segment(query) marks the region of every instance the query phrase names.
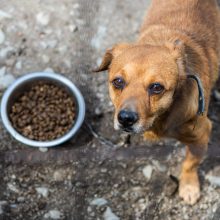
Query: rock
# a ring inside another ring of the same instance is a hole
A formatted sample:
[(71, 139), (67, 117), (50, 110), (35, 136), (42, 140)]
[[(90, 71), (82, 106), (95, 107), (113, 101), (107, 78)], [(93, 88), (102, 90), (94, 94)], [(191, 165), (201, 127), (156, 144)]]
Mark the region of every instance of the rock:
[(99, 171), (101, 171), (101, 173), (107, 173), (108, 170), (105, 168), (103, 168)]
[(19, 191), (15, 185), (11, 183), (8, 183), (7, 185), (8, 189), (16, 193), (20, 192)]
[(44, 187), (38, 187), (36, 188), (35, 188), (38, 194), (39, 194), (46, 198), (47, 196), (48, 198), (49, 192), (48, 188)]
[(18, 196), (17, 201), (21, 203), (25, 201), (25, 198), (23, 197), (19, 197)]
[(167, 167), (164, 165), (162, 165), (158, 162), (160, 161), (154, 160), (152, 160), (152, 162), (156, 169), (161, 172), (166, 172), (167, 171)]
[(8, 205), (7, 201), (0, 201), (0, 214), (1, 216), (4, 212), (5, 206), (6, 206)]
[(7, 58), (10, 56), (10, 53), (11, 55), (13, 51), (14, 53), (14, 48), (10, 46), (9, 46), (7, 47), (6, 47), (0, 50), (0, 58), (4, 58), (2, 59)]
[(49, 212), (44, 215), (44, 218), (59, 219), (61, 219), (62, 215), (62, 213), (60, 211), (56, 210), (50, 210)]
[(54, 70), (51, 68), (49, 67), (44, 70), (42, 71), (45, 72), (50, 73), (54, 73)]
[(17, 61), (15, 65), (15, 67), (18, 71), (19, 70), (22, 68), (22, 62), (21, 61)]
[(40, 146), (39, 151), (44, 153), (47, 152), (48, 152), (48, 148), (46, 147), (41, 147)]
[(12, 16), (8, 13), (4, 11), (0, 10), (0, 20), (6, 18), (12, 18)]
[(120, 220), (120, 218), (113, 213), (110, 207), (107, 207), (107, 208), (103, 215), (104, 220)]
[(218, 176), (216, 176), (206, 175), (206, 179), (213, 185), (218, 186), (220, 186), (220, 177)]
[(67, 174), (68, 176), (67, 171), (68, 170), (63, 169), (59, 169), (55, 171), (53, 175), (53, 179), (56, 181), (63, 181), (67, 179)]
[(9, 85), (13, 83), (15, 79), (13, 75), (9, 74), (5, 74), (4, 76), (0, 76), (0, 90), (2, 90), (6, 89)]
[(70, 25), (69, 26), (70, 33), (71, 31), (72, 33), (77, 31), (78, 29), (78, 27), (76, 25), (72, 24)]
[(214, 90), (213, 94), (215, 99), (217, 100), (215, 101), (220, 101), (220, 92), (218, 90)]
[(37, 23), (43, 26), (47, 26), (49, 24), (50, 20), (50, 18), (49, 14), (46, 14), (45, 12), (41, 12), (37, 14), (36, 17)]
[(90, 205), (94, 205), (99, 207), (107, 204), (108, 202), (106, 199), (102, 198), (97, 198), (93, 200), (90, 202)]
[(151, 177), (153, 171), (153, 167), (150, 165), (148, 165), (144, 167), (142, 171), (144, 176), (149, 180)]
[(5, 39), (5, 35), (3, 31), (0, 29), (0, 44), (4, 43)]
[(42, 59), (44, 63), (49, 63), (50, 62), (50, 58), (46, 55), (42, 55)]
[(2, 67), (1, 69), (0, 67), (0, 77), (3, 77), (5, 75), (6, 71), (6, 67)]
[(97, 33), (93, 38), (91, 41), (91, 45), (93, 48), (100, 49), (102, 40), (103, 40), (106, 34), (106, 32), (107, 28), (104, 26), (99, 26), (98, 29)]

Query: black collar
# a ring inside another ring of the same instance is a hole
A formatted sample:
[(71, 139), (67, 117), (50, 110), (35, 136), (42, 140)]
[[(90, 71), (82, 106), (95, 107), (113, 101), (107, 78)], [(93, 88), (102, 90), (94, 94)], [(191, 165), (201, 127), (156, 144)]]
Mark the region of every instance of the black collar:
[(194, 79), (197, 83), (199, 93), (198, 100), (198, 110), (197, 115), (200, 115), (204, 113), (205, 111), (205, 103), (204, 92), (202, 83), (199, 77), (195, 75), (187, 75), (187, 79), (188, 78)]

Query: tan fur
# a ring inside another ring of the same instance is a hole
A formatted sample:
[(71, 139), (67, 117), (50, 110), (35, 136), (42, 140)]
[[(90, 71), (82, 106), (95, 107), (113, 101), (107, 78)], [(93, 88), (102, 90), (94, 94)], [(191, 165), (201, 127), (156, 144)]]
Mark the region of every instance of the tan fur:
[[(137, 42), (130, 44), (119, 44), (107, 51), (100, 68), (95, 71), (109, 70), (110, 96), (115, 107), (115, 116), (123, 108), (131, 108), (137, 112), (140, 117), (136, 131), (141, 132), (147, 131), (145, 137), (171, 137), (179, 140), (187, 145), (187, 151), (180, 178), (179, 194), (187, 204), (193, 204), (200, 198), (200, 188), (197, 171), (198, 166), (206, 152), (211, 130), (211, 123), (207, 116), (207, 112), (209, 103), (211, 89), (218, 77), (219, 48), (220, 44), (219, 40), (220, 20), (219, 10), (215, 0), (163, 0), (153, 0), (148, 12)], [(206, 108), (204, 116), (197, 116), (198, 104), (198, 88), (196, 82), (187, 78), (187, 74), (195, 74), (201, 79), (204, 89)], [(147, 89), (150, 84), (155, 82), (159, 82), (164, 85), (166, 91), (162, 94), (151, 96), (147, 95)], [(113, 87), (111, 83), (117, 77), (122, 77), (126, 83), (124, 90), (118, 90)]]

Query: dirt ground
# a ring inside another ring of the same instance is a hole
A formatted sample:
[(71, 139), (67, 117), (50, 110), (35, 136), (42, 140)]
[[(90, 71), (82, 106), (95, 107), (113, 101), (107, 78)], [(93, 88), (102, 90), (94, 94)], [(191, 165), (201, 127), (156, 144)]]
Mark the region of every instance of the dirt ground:
[[(113, 0), (12, 0), (0, 0), (0, 79), (13, 79), (27, 73), (40, 71), (61, 73), (73, 81), (81, 90), (85, 98), (87, 107), (85, 122), (77, 135), (68, 142), (45, 152), (22, 145), (10, 137), (0, 122), (0, 220), (32, 220), (55, 219), (78, 220), (158, 220), (162, 219), (183, 220), (220, 220), (220, 147), (220, 101), (212, 97), (209, 115), (213, 122), (213, 131), (208, 154), (199, 171), (202, 184), (202, 196), (198, 203), (193, 206), (185, 205), (178, 196), (177, 190), (178, 176), (184, 155), (184, 147), (178, 142), (174, 140), (164, 140), (154, 144), (144, 142), (140, 136), (133, 136), (129, 139), (127, 135), (114, 131), (112, 122), (113, 108), (108, 96), (107, 85), (107, 73), (101, 73), (95, 74), (90, 71), (98, 64), (105, 50), (118, 42), (129, 42), (135, 40), (150, 0), (125, 0), (121, 1)], [(3, 80), (0, 84), (0, 97), (7, 85), (3, 84)]]

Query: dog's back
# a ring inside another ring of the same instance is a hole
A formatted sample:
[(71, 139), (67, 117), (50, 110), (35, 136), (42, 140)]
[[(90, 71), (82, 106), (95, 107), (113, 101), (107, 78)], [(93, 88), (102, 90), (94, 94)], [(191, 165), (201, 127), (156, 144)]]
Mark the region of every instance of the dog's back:
[[(218, 65), (220, 58), (220, 15), (217, 3), (215, 0), (168, 0), (164, 1), (158, 0), (153, 0), (151, 6), (148, 11), (145, 21), (142, 27), (139, 39), (139, 42), (150, 42), (153, 44), (162, 44), (166, 41), (172, 41), (174, 37), (176, 37), (184, 41), (189, 48), (195, 50), (196, 54), (202, 57), (203, 61), (197, 64), (205, 71), (204, 75), (210, 74), (212, 84), (216, 81), (218, 74)], [(205, 64), (203, 68), (201, 64)]]

